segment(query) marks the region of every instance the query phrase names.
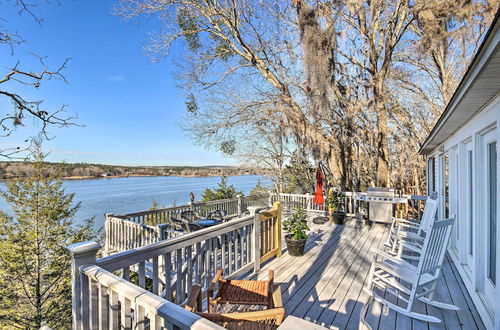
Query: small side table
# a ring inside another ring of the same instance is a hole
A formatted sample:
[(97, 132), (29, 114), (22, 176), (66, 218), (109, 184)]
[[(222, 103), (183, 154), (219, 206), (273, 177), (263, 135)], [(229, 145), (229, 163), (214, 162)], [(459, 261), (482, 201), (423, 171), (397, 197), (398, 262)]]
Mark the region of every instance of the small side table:
[(289, 315), (277, 329), (278, 330), (294, 330), (298, 329), (305, 330), (328, 330), (328, 329), (324, 327), (291, 315)]

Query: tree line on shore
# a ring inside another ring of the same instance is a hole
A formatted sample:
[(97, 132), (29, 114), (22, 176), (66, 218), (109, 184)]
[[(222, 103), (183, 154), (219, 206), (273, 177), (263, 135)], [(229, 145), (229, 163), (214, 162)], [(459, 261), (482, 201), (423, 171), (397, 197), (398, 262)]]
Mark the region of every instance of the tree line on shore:
[[(50, 173), (58, 172), (65, 178), (91, 178), (141, 176), (227, 176), (264, 174), (266, 171), (257, 167), (247, 168), (228, 166), (208, 166), (204, 167), (180, 166), (123, 166), (100, 164), (78, 163), (46, 163), (47, 169)], [(20, 162), (0, 162), (0, 179), (10, 179), (28, 177), (34, 170), (33, 162), (28, 161)]]

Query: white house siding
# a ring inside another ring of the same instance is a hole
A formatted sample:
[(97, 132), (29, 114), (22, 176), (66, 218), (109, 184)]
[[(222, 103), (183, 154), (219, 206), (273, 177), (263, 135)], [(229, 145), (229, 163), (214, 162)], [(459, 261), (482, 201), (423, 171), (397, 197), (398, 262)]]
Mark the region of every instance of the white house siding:
[[(430, 172), (429, 158), (434, 158), (435, 164), (434, 174), (436, 191), (438, 191), (440, 202), (439, 217), (445, 217), (445, 157), (448, 157), (448, 174), (449, 195), (448, 200), (449, 214), (458, 216), (451, 241), (449, 251), (485, 324), (492, 329), (500, 329), (500, 240), (497, 238), (496, 251), (496, 265), (498, 265), (496, 273), (496, 288), (485, 275), (487, 271), (489, 217), (487, 191), (487, 182), (488, 165), (485, 157), (487, 145), (493, 142), (499, 141), (496, 145), (497, 163), (498, 165), (498, 146), (500, 142), (500, 127), (496, 128), (500, 120), (500, 93), (495, 98), (440, 146), (434, 149), (428, 156), (428, 182), (432, 177)], [(472, 158), (472, 186), (468, 179), (469, 151)], [(500, 225), (497, 220), (496, 237), (500, 237)], [(500, 205), (499, 195), (497, 192), (496, 205)], [(470, 213), (472, 217), (472, 225), (468, 222)], [(469, 209), (469, 200), (472, 200), (472, 210)], [(472, 233), (472, 244), (467, 244)], [(498, 193), (499, 183), (497, 179), (496, 188)], [(498, 206), (495, 218), (498, 219)], [(469, 252), (472, 247), (472, 256)]]

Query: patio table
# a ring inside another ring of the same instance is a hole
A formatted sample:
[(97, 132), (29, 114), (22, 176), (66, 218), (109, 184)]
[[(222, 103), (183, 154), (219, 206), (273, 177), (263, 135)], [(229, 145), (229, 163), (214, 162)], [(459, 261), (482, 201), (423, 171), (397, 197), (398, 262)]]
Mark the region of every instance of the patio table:
[(192, 222), (192, 224), (194, 224), (202, 227), (205, 228), (217, 225), (221, 223), (222, 223), (222, 221), (214, 219), (212, 219), (206, 218), (208, 219), (200, 219)]

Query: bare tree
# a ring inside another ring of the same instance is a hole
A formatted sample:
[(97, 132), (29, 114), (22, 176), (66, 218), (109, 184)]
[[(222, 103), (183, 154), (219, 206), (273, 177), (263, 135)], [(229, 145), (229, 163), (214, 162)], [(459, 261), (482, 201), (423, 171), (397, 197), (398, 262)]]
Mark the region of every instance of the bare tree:
[[(47, 139), (51, 138), (48, 128), (52, 126), (61, 127), (73, 125), (76, 117), (66, 114), (66, 105), (62, 105), (59, 109), (49, 109), (44, 106), (43, 100), (35, 100), (26, 95), (17, 92), (19, 85), (28, 86), (36, 89), (49, 80), (57, 80), (67, 82), (63, 72), (70, 58), (65, 59), (58, 67), (52, 69), (46, 66), (46, 57), (31, 54), (39, 59), (39, 68), (25, 68), (17, 58), (16, 47), (25, 42), (22, 37), (9, 23), (8, 19), (0, 15), (0, 47), (9, 49), (10, 53), (15, 65), (4, 67), (0, 79), (0, 97), (10, 101), (10, 106), (3, 109), (0, 119), (0, 137), (12, 136), (18, 126), (24, 125), (27, 119), (32, 119), (40, 127), (39, 132), (41, 136)], [(5, 7), (12, 2), (16, 9), (18, 14), (27, 16), (41, 25), (43, 20), (37, 16), (35, 10), (38, 4), (22, 0), (0, 2), (0, 7)], [(24, 136), (25, 144), (13, 147), (0, 147), (0, 157), (9, 158), (15, 157), (21, 152), (29, 149), (31, 139)]]
[[(465, 67), (479, 39), (469, 31), (483, 32), (491, 17), (485, 6), (473, 16), (463, 16), (462, 12), (474, 12), (469, 1), (446, 2), (397, 0), (292, 1), (288, 2), (273, 1), (147, 0), (121, 0), (116, 8), (120, 14), (129, 19), (143, 14), (156, 16), (165, 28), (157, 32), (149, 49), (156, 58), (164, 57), (172, 46), (182, 51), (180, 82), (188, 91), (188, 118), (185, 126), (198, 142), (238, 154), (237, 145), (268, 145), (259, 132), (263, 118), (273, 127), (287, 127), (281, 133), (295, 147), (308, 152), (315, 161), (327, 164), (333, 176), (329, 179), (345, 189), (360, 189), (368, 185), (394, 185), (421, 188), (424, 163), (415, 154), (434, 118), (440, 114), (462, 72), (457, 65)], [(456, 25), (457, 33), (440, 33), (443, 16)], [(178, 38), (185, 41), (171, 46)], [(435, 18), (428, 15), (438, 9)], [(424, 43), (431, 43), (432, 47), (423, 47)], [(464, 54), (455, 58), (450, 54)], [(470, 3), (482, 4), (481, 0)]]

